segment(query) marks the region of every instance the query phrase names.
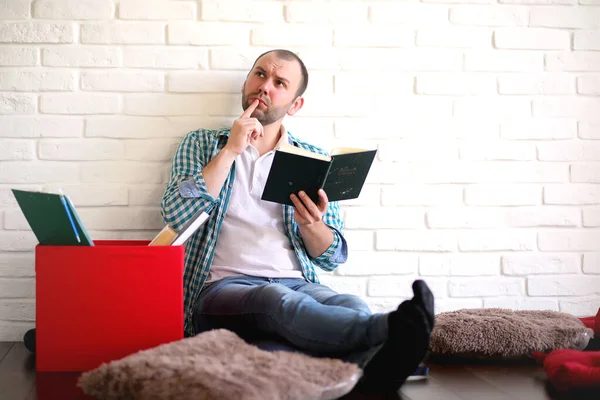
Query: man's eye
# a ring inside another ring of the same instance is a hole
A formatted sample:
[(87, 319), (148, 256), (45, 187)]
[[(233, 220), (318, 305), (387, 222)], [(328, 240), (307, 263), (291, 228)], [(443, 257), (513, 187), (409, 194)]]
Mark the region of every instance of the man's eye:
[(257, 76), (261, 77), (265, 75), (261, 72), (257, 72), (256, 75), (259, 75)]
[(278, 80), (277, 85), (284, 87), (285, 87), (285, 84), (281, 81), (279, 81)]

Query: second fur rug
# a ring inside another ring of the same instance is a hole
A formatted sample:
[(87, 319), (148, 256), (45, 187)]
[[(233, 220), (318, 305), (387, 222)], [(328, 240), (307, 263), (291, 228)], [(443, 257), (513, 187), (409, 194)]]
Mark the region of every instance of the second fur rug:
[(571, 349), (583, 349), (593, 336), (594, 331), (588, 328), (576, 317), (566, 313), (551, 311), (523, 310), (515, 310), (495, 308), (485, 309), (465, 309), (437, 314), (431, 339), (430, 356), (454, 356), (479, 359), (516, 359), (530, 356), (532, 351), (547, 352), (560, 348)]

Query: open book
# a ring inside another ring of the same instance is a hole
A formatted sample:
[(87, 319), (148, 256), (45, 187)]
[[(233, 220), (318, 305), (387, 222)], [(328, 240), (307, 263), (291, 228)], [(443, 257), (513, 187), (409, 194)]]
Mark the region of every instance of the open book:
[(361, 191), (376, 154), (376, 150), (349, 148), (336, 148), (331, 151), (331, 156), (322, 155), (290, 144), (284, 144), (277, 148), (261, 199), (288, 205), (293, 205), (289, 197), (292, 193), (296, 194), (302, 189), (314, 202), (318, 204), (318, 189), (324, 189), (330, 202), (357, 198)]
[(169, 225), (166, 225), (155, 237), (149, 244), (149, 246), (176, 246), (184, 244), (191, 236), (195, 232), (205, 223), (209, 216), (210, 215), (200, 209), (196, 214), (192, 216), (184, 226), (178, 232)]

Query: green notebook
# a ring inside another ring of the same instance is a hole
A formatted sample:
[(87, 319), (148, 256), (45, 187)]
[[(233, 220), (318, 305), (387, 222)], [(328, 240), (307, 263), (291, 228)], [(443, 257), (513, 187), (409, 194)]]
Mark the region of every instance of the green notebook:
[(74, 246), (80, 245), (85, 246), (92, 246), (94, 245), (86, 230), (78, 217), (74, 207), (67, 195), (18, 190), (14, 189), (12, 191), (21, 209), (33, 232), (41, 245)]

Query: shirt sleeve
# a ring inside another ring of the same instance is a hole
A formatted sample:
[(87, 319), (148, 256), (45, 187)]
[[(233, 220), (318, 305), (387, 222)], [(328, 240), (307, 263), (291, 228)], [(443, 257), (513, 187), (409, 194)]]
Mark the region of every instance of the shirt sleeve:
[(337, 268), (339, 264), (345, 263), (348, 257), (348, 248), (347, 243), (343, 235), (344, 224), (340, 216), (340, 208), (338, 202), (330, 202), (326, 213), (323, 217), (324, 223), (330, 227), (334, 235), (334, 240), (327, 250), (317, 257), (312, 259), (313, 264), (326, 271), (332, 271)]
[(209, 214), (219, 199), (214, 199), (207, 189), (202, 173), (202, 169), (210, 160), (210, 138), (203, 130), (189, 132), (179, 145), (175, 154), (168, 184), (161, 200), (161, 214), (165, 222), (177, 230), (188, 221), (188, 219), (201, 209)]

